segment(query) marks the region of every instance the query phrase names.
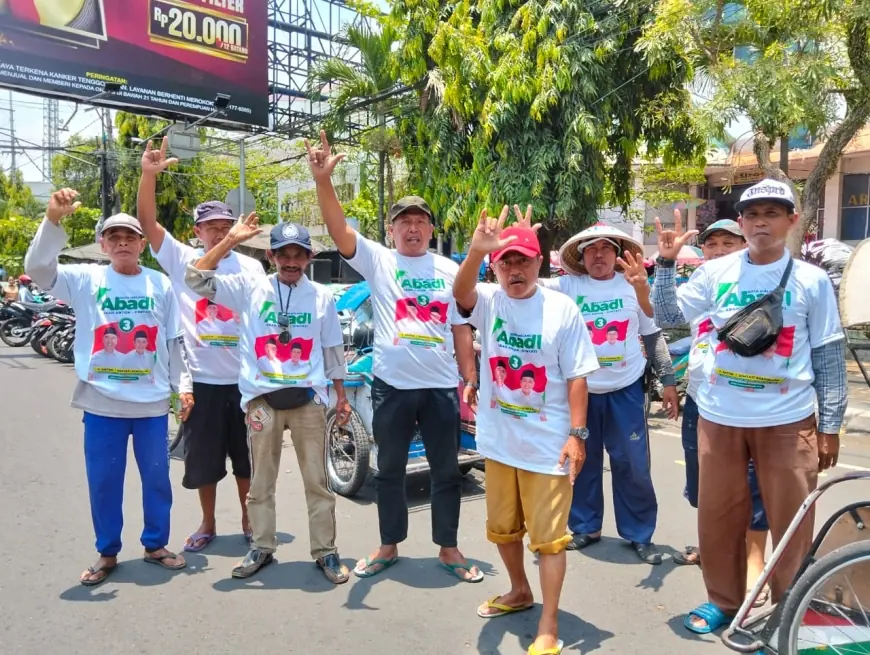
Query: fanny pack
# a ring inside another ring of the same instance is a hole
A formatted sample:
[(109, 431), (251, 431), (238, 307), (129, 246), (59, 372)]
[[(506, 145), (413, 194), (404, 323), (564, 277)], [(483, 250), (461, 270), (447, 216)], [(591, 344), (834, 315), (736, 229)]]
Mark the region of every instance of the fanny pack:
[(314, 397), (314, 390), (310, 388), (287, 388), (263, 394), (263, 397), (273, 409), (280, 410), (287, 410), (299, 408), (311, 402)]
[(774, 290), (748, 305), (735, 314), (717, 331), (718, 339), (726, 344), (731, 351), (742, 357), (751, 357), (761, 354), (775, 344), (783, 326), (782, 306), (785, 288), (793, 266), (793, 261), (790, 257), (779, 284)]

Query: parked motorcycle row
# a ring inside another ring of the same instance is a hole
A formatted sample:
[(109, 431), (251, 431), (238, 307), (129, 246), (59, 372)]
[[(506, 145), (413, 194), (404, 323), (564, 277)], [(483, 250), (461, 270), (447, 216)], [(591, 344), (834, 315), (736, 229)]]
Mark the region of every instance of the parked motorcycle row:
[(0, 340), (10, 347), (23, 347), (29, 345), (36, 353), (63, 363), (72, 363), (74, 359), (73, 351), (75, 328), (75, 318), (72, 308), (47, 296), (42, 296), (36, 303), (4, 302), (0, 307)]

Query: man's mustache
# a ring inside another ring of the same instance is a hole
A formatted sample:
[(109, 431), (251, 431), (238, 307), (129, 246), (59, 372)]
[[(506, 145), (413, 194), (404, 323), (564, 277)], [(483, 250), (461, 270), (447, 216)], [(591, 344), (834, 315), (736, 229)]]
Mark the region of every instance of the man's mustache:
[(522, 275), (511, 275), (509, 278), (509, 283), (513, 283), (517, 282), (521, 283), (525, 283), (525, 277)]

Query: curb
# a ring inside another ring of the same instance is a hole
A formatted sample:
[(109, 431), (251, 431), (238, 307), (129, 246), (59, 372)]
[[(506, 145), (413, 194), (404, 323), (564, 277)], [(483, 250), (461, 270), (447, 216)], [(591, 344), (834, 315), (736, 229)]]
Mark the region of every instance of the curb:
[(870, 435), (870, 410), (862, 409), (855, 409), (847, 408), (841, 433), (842, 432), (854, 434), (866, 434)]

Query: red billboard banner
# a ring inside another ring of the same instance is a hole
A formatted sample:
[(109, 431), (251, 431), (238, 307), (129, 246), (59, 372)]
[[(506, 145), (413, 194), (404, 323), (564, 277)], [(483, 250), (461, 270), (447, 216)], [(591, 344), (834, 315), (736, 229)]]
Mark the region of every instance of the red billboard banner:
[(99, 100), (99, 104), (201, 116), (212, 113), (217, 93), (230, 96), (225, 114), (216, 120), (268, 127), (268, 78), (267, 3), (263, 0), (0, 0), (0, 86), (83, 99), (102, 93), (106, 83), (121, 84), (120, 90)]

